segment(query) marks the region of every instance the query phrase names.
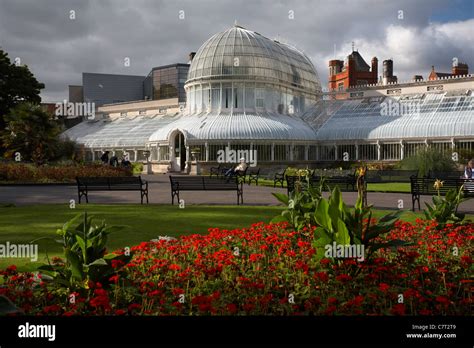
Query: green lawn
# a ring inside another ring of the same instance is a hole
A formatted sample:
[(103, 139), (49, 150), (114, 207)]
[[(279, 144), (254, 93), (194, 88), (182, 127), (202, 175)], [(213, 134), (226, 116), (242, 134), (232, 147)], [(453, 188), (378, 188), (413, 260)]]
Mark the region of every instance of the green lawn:
[[(268, 222), (282, 211), (282, 207), (272, 206), (207, 206), (195, 205), (180, 209), (176, 206), (162, 205), (97, 205), (91, 204), (73, 209), (69, 209), (68, 205), (58, 205), (41, 205), (10, 207), (0, 207), (0, 244), (11, 243), (27, 243), (38, 238), (45, 237), (53, 238), (57, 229), (65, 222), (86, 209), (88, 213), (100, 220), (104, 219), (109, 225), (128, 225), (126, 229), (111, 235), (109, 241), (109, 250), (138, 244), (143, 241), (148, 241), (160, 235), (175, 236), (194, 233), (206, 233), (209, 227), (217, 227), (230, 229), (246, 227), (255, 222), (261, 221)], [(22, 270), (34, 270), (36, 266), (45, 261), (46, 251), (50, 257), (62, 254), (60, 246), (50, 239), (45, 239), (38, 242), (39, 246), (39, 259), (36, 263), (23, 259), (0, 259), (0, 269), (14, 263)], [(403, 216), (404, 221), (414, 221), (416, 217), (421, 215), (406, 211)], [(386, 211), (375, 211), (374, 218), (388, 212)]]
[(403, 192), (410, 193), (411, 189), (410, 187), (410, 183), (367, 183), (367, 188), (369, 192)]
[[(368, 192), (403, 192), (410, 193), (410, 183), (368, 183)], [(259, 186), (266, 186), (273, 187), (275, 181), (268, 179), (259, 179)], [(286, 189), (286, 182), (284, 182), (284, 186)], [(255, 185), (254, 181), (251, 185)], [(277, 187), (281, 187), (279, 184)]]
[[(263, 221), (267, 222), (280, 213), (281, 208), (274, 206), (191, 206), (181, 209), (176, 206), (164, 205), (98, 205), (90, 204), (72, 209), (67, 205), (58, 205), (43, 205), (8, 207), (0, 207), (0, 244), (11, 243), (27, 243), (40, 237), (55, 237), (56, 230), (77, 214), (86, 210), (90, 214), (100, 220), (104, 219), (109, 225), (127, 225), (127, 228), (110, 236), (109, 243), (109, 250), (138, 244), (143, 241), (148, 241), (160, 235), (175, 236), (194, 233), (206, 233), (209, 227), (217, 227), (230, 229), (248, 226), (254, 222)], [(51, 239), (39, 240), (39, 262), (44, 261), (47, 251), (49, 256), (60, 255), (61, 247)], [(10, 264), (15, 264), (21, 269), (34, 269), (34, 265), (29, 260), (0, 258), (0, 269)]]

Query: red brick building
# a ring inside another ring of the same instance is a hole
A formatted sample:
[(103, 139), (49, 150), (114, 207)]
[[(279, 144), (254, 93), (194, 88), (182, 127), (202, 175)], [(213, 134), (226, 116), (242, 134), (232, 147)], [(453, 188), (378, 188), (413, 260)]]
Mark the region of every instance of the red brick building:
[(469, 74), (468, 69), (468, 65), (464, 63), (456, 62), (453, 63), (453, 64), (451, 73), (446, 73), (436, 72), (434, 66), (432, 66), (432, 69), (428, 79), (431, 81), (431, 80), (435, 80), (444, 77), (452, 77), (457, 76), (468, 75)]
[(328, 85), (329, 91), (342, 91), (353, 86), (360, 85), (373, 84), (378, 82), (378, 59), (374, 56), (371, 61), (371, 67), (366, 63), (358, 51), (353, 51), (351, 54), (347, 56), (346, 62), (339, 60), (329, 60), (329, 78)]

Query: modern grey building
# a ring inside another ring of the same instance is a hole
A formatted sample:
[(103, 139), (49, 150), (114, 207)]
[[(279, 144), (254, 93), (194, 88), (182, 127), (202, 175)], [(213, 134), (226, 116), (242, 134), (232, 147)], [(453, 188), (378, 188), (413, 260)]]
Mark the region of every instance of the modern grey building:
[(165, 99), (178, 98), (179, 102), (186, 102), (186, 95), (184, 87), (188, 74), (189, 68), (189, 64), (178, 63), (178, 64), (167, 65), (153, 68), (144, 81), (144, 99), (151, 100), (160, 100)]
[(145, 78), (144, 76), (110, 74), (88, 73), (83, 73), (83, 94), (84, 102), (95, 103), (96, 107), (106, 104), (116, 103), (143, 99), (143, 82)]

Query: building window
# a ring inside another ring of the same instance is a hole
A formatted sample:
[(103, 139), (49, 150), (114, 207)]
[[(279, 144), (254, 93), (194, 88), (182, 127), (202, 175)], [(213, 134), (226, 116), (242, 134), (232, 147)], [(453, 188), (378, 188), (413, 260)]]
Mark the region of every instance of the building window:
[(245, 108), (251, 109), (255, 108), (255, 88), (252, 86), (245, 86)]
[(334, 161), (335, 159), (335, 147), (331, 145), (325, 146), (327, 145), (322, 145), (319, 147), (320, 153), (320, 160), (325, 161)]
[(220, 108), (221, 94), (220, 84), (214, 84), (212, 85), (211, 100), (211, 106), (213, 110), (216, 110)]
[(289, 156), (287, 154), (287, 145), (275, 145), (274, 148), (274, 160), (277, 161), (284, 161), (289, 160)]
[(146, 110), (139, 110), (139, 115), (146, 115)]
[(421, 148), (425, 148), (427, 146), (423, 143), (408, 143), (404, 145), (404, 158), (410, 157), (416, 155), (416, 154)]
[(310, 145), (308, 149), (308, 160), (310, 160), (314, 161), (318, 159), (317, 156), (317, 146), (313, 145)]
[(226, 145), (220, 144), (213, 144), (208, 146), (209, 156), (209, 161), (217, 161), (218, 159), (218, 152), (221, 150), (225, 150)]
[(381, 159), (384, 160), (400, 160), (400, 149), (401, 145), (399, 144), (382, 144), (381, 147)]
[(159, 160), (162, 161), (168, 161), (170, 157), (169, 156), (169, 146), (160, 146), (159, 149), (159, 153), (160, 157)]
[(338, 145), (338, 160), (347, 161), (352, 161), (357, 160), (356, 155), (356, 149), (355, 145)]
[(270, 145), (255, 145), (254, 147), (254, 151), (256, 148), (257, 152), (257, 157), (256, 159), (258, 162), (263, 161), (271, 161), (271, 150), (272, 146)]
[(363, 160), (377, 160), (378, 158), (377, 145), (375, 144), (364, 144), (358, 146), (358, 159)]
[(305, 159), (305, 146), (303, 145), (297, 145), (293, 146), (293, 160), (296, 161), (304, 161)]
[(256, 107), (260, 107), (261, 108), (265, 107), (264, 103), (264, 99), (265, 91), (263, 88), (256, 88), (255, 92), (256, 98)]
[(211, 98), (211, 94), (209, 86), (205, 86), (202, 91), (203, 105), (203, 110), (206, 111), (210, 106)]
[(243, 108), (243, 85), (241, 84), (238, 84), (234, 85), (234, 108)]
[(223, 91), (222, 98), (222, 108), (228, 109), (231, 107), (232, 99), (232, 88), (230, 85), (224, 84), (222, 90)]

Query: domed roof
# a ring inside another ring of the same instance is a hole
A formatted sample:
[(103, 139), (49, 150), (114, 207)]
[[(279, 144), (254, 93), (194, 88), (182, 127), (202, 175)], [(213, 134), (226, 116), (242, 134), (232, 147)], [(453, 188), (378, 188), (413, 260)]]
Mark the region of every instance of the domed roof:
[(313, 65), (307, 56), (292, 46), (275, 41), (265, 37), (258, 33), (243, 28), (239, 26), (235, 26), (225, 31), (216, 34), (206, 41), (198, 50), (192, 62), (189, 70), (187, 84), (200, 80), (228, 79), (237, 80), (253, 80), (263, 82), (268, 82), (301, 88), (310, 93), (321, 93), (321, 86), (317, 73)]

